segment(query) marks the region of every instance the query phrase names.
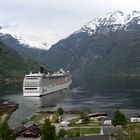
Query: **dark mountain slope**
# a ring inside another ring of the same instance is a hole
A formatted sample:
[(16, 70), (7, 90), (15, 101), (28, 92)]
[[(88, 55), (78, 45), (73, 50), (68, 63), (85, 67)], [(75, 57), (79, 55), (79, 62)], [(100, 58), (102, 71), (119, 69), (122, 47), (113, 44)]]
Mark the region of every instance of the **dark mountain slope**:
[(73, 75), (74, 83), (78, 85), (82, 85), (82, 87), (87, 87), (89, 84), (89, 80), (91, 84), (95, 77), (105, 78), (105, 76), (117, 77), (120, 76), (122, 77), (127, 76), (139, 76), (140, 74), (140, 56), (139, 58), (140, 50), (140, 32), (130, 32), (125, 32), (111, 33), (107, 35), (95, 35), (89, 36), (85, 33), (81, 36), (85, 36), (80, 40), (78, 34), (69, 36), (67, 39), (63, 40), (60, 41), (56, 44), (48, 51), (47, 55), (48, 59), (46, 59), (46, 63), (50, 65), (55, 69), (57, 69), (65, 66), (66, 69), (70, 69), (71, 70)]
[(24, 75), (28, 73), (30, 73), (28, 72), (34, 70), (38, 69), (38, 65), (37, 63), (26, 58), (21, 57), (18, 53), (11, 49), (7, 47), (2, 43), (0, 41), (0, 81), (4, 81), (6, 79), (10, 79), (14, 80), (19, 79), (23, 79)]
[(35, 48), (31, 48), (27, 45), (23, 44), (20, 44), (19, 40), (18, 40), (9, 34), (0, 34), (0, 36), (1, 42), (2, 42), (8, 47), (13, 49), (17, 51), (20, 55), (28, 57), (28, 58), (36, 60), (41, 63), (45, 63), (45, 59), (46, 59), (45, 55), (47, 50), (39, 49)]

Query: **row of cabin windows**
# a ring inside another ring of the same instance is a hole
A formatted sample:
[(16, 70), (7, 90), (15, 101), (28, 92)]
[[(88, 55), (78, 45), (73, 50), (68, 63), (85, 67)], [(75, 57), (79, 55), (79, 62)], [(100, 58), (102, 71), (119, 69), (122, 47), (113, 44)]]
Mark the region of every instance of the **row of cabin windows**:
[(25, 90), (37, 90), (37, 88), (25, 88)]
[(49, 79), (43, 79), (42, 86), (49, 85), (62, 83), (63, 82), (64, 83), (65, 82), (65, 78), (63, 77), (62, 79), (62, 77), (58, 79), (51, 79), (53, 78)]
[(38, 80), (34, 81), (26, 80), (24, 84), (25, 87), (35, 87), (40, 86), (40, 84)]
[(34, 79), (38, 80), (38, 78), (28, 77), (26, 77), (26, 79), (31, 80), (36, 80)]
[(45, 78), (47, 79), (42, 79), (42, 82), (41, 82), (38, 80), (26, 80), (24, 84), (25, 87), (34, 87), (43, 86), (55, 84), (61, 84), (65, 82), (65, 77), (62, 77), (58, 79), (51, 78), (49, 79)]

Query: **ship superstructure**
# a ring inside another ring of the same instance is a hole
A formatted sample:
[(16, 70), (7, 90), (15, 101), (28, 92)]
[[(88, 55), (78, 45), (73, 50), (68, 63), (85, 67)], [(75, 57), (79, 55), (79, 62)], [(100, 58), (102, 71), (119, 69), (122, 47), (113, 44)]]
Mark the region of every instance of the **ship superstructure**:
[(46, 94), (50, 94), (57, 91), (61, 90), (66, 89), (68, 88), (72, 81), (71, 75), (69, 71), (66, 72), (61, 69), (58, 72), (52, 73), (51, 74), (45, 70), (45, 69), (41, 67), (40, 71), (38, 73), (34, 73), (30, 72), (30, 74), (26, 75), (25, 76), (23, 83), (23, 96), (41, 96)]

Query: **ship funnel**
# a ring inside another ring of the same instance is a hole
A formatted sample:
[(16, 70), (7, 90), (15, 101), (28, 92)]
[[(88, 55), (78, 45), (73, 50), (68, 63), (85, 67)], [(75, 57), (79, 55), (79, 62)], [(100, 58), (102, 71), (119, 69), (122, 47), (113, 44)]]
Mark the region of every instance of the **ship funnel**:
[(40, 73), (43, 74), (47, 74), (48, 73), (45, 68), (41, 67), (40, 68)]

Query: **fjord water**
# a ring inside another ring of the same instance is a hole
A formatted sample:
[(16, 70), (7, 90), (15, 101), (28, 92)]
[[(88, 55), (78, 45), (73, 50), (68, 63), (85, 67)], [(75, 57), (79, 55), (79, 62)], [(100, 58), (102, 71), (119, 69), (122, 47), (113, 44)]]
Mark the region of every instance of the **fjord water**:
[(13, 101), (19, 104), (19, 108), (12, 114), (10, 118), (9, 123), (12, 127), (19, 125), (21, 121), (28, 117), (32, 116), (35, 112), (42, 111), (52, 111), (57, 110), (58, 107), (62, 107), (65, 111), (78, 112), (84, 111), (99, 112), (105, 112), (109, 114), (110, 115), (117, 109), (119, 109), (129, 116), (133, 116), (140, 112), (140, 79), (136, 79), (132, 78), (133, 79), (117, 79), (109, 81), (100, 81), (96, 81), (91, 89), (93, 90), (79, 90), (81, 91), (69, 90), (63, 91), (56, 93), (50, 95), (52, 96), (32, 97), (23, 97), (22, 94), (22, 87), (19, 85), (5, 86), (1, 86), (0, 89), (0, 98), (8, 100)]

